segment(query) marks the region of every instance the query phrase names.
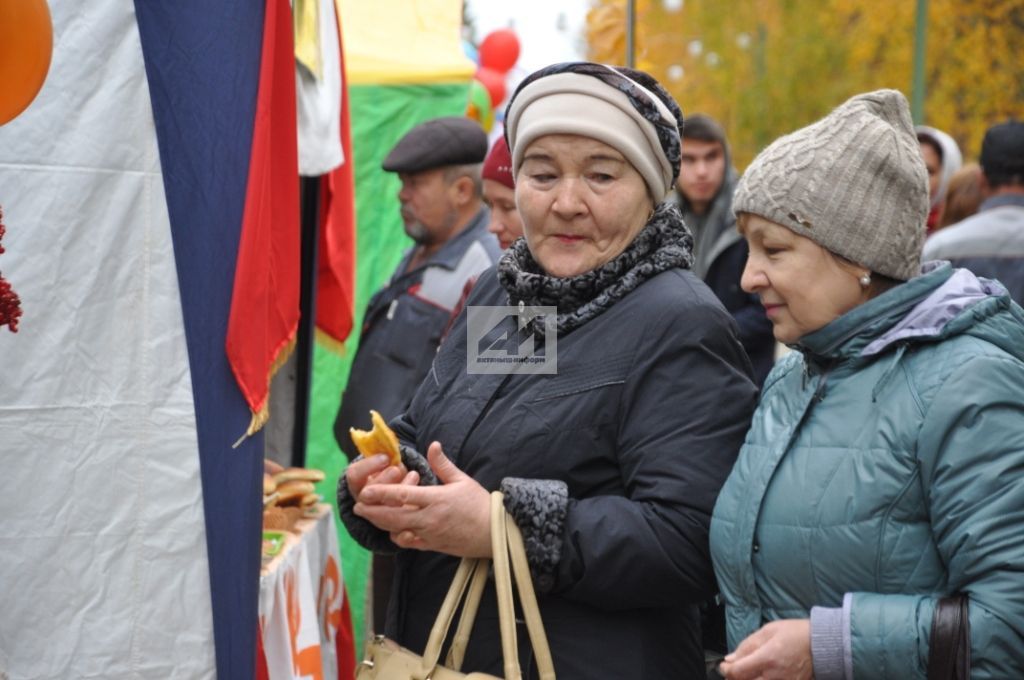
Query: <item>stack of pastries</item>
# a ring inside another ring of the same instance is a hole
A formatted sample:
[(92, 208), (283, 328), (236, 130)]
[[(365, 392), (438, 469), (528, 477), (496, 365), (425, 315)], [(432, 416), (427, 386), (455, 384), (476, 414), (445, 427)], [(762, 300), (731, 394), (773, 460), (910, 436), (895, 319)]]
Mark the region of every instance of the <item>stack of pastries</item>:
[(263, 517), (263, 528), (270, 530), (293, 530), (296, 522), (320, 501), (320, 497), (315, 491), (315, 483), (323, 480), (325, 476), (321, 470), (294, 467), (285, 468), (267, 461), (263, 481), (264, 506)]

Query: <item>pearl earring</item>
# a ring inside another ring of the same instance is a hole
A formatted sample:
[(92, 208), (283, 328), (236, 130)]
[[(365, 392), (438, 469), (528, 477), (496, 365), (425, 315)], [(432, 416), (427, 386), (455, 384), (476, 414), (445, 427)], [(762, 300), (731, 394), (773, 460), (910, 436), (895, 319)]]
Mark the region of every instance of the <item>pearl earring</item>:
[(867, 288), (871, 283), (871, 278), (870, 273), (866, 273), (859, 278), (859, 282), (862, 288)]

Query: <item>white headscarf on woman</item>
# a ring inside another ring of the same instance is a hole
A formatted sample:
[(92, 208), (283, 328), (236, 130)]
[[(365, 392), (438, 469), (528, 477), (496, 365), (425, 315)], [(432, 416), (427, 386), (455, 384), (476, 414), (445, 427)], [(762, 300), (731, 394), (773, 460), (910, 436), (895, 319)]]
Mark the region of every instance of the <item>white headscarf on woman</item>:
[(953, 174), (962, 167), (962, 154), (955, 140), (945, 132), (929, 126), (917, 126), (915, 130), (919, 139), (925, 138), (937, 145), (941, 151), (941, 167), (938, 187), (934, 195), (930, 196), (930, 209), (934, 209), (944, 201), (950, 180)]

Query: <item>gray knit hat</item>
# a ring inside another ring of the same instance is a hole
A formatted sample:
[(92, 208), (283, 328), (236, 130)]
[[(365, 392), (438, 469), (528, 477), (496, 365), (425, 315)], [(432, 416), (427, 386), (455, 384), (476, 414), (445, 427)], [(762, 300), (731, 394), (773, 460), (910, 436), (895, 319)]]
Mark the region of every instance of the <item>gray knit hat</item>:
[(777, 140), (756, 157), (739, 181), (733, 204), (734, 212), (756, 214), (811, 239), (828, 250), (880, 274), (902, 281), (918, 275), (929, 205), (928, 178), (905, 96), (895, 90), (881, 90), (853, 97), (820, 121)]

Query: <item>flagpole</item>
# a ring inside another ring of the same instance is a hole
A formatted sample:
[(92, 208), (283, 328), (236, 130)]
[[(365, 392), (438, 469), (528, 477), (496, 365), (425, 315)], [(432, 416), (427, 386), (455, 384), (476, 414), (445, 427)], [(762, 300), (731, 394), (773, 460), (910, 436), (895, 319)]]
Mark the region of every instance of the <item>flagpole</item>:
[(293, 466), (306, 467), (308, 430), (312, 383), (318, 273), (321, 194), (321, 177), (300, 177), (301, 204), (300, 209), (301, 238), (300, 293), (300, 319), (297, 331), (295, 358), (294, 413), (284, 416), (293, 418), (291, 461)]
[(911, 101), (912, 117), (916, 124), (924, 124), (925, 73), (927, 25), (928, 4), (927, 0), (917, 0), (915, 24), (915, 34), (912, 91)]
[(630, 68), (635, 68), (635, 30), (636, 8), (635, 0), (627, 0), (626, 44), (626, 66)]

